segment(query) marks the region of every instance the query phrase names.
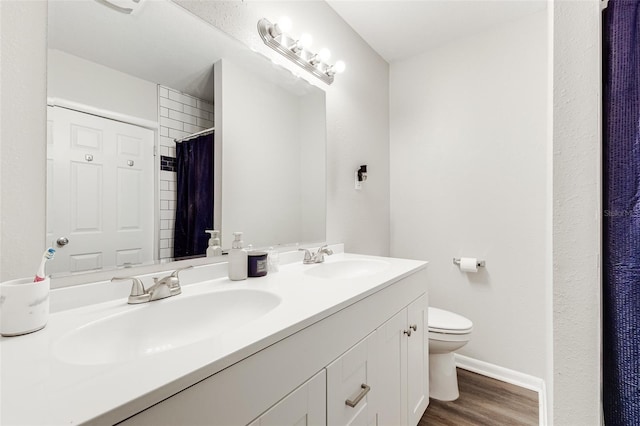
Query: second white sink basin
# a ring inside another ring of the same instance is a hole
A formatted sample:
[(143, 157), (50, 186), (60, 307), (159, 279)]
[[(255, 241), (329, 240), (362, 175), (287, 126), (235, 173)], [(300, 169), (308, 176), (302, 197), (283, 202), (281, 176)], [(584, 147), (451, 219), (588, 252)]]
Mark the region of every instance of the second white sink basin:
[(321, 278), (330, 279), (350, 279), (373, 275), (386, 269), (391, 265), (387, 262), (382, 260), (364, 259), (344, 259), (320, 264), (309, 267), (305, 272), (305, 274)]
[(55, 343), (54, 352), (59, 359), (72, 364), (89, 365), (108, 364), (130, 360), (177, 348), (231, 331), (252, 321), (268, 313), (280, 304), (282, 298), (269, 292), (249, 289), (235, 289), (206, 293), (192, 296), (180, 295), (158, 301), (132, 306), (126, 311), (111, 315), (89, 323), (70, 332), (63, 336)]

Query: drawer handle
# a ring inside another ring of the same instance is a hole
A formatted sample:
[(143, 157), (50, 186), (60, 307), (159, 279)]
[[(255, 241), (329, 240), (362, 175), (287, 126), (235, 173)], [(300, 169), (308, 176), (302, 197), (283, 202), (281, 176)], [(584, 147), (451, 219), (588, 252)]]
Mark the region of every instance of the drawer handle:
[(351, 407), (355, 407), (366, 395), (370, 390), (370, 386), (366, 385), (367, 384), (362, 384), (361, 386), (361, 390), (360, 392), (354, 400), (346, 399), (345, 404)]

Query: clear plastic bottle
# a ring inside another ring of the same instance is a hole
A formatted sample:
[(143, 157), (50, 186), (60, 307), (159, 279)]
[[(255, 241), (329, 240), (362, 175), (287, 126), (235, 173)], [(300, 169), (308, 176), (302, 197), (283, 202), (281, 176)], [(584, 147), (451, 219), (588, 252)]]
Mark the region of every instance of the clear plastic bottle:
[(272, 273), (273, 272), (277, 272), (279, 269), (279, 252), (272, 247), (268, 247), (268, 272)]
[(228, 269), (228, 275), (230, 279), (235, 281), (247, 279), (248, 269), (248, 256), (247, 251), (243, 250), (242, 232), (233, 232), (234, 240), (232, 244), (232, 248), (229, 252)]

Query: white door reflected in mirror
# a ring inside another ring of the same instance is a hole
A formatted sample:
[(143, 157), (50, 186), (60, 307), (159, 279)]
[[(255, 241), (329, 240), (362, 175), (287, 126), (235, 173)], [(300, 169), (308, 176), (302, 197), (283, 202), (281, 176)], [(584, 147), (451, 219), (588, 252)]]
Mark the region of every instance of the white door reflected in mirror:
[[(148, 129), (59, 107), (48, 107), (48, 178), (47, 227), (48, 243), (57, 248), (56, 259), (47, 266), (47, 273), (68, 272), (82, 272), (153, 262), (154, 221), (147, 218), (153, 218), (153, 196), (154, 190), (153, 171), (154, 159), (153, 154), (154, 132)], [(59, 235), (64, 235), (65, 243), (61, 247)]]

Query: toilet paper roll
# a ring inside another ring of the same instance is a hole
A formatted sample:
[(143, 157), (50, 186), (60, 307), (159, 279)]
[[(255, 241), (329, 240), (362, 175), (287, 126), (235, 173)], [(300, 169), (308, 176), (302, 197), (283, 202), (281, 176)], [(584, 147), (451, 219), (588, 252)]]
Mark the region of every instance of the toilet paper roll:
[(474, 273), (478, 271), (477, 262), (477, 258), (470, 258), (462, 257), (460, 260), (460, 270), (464, 272), (472, 272)]

